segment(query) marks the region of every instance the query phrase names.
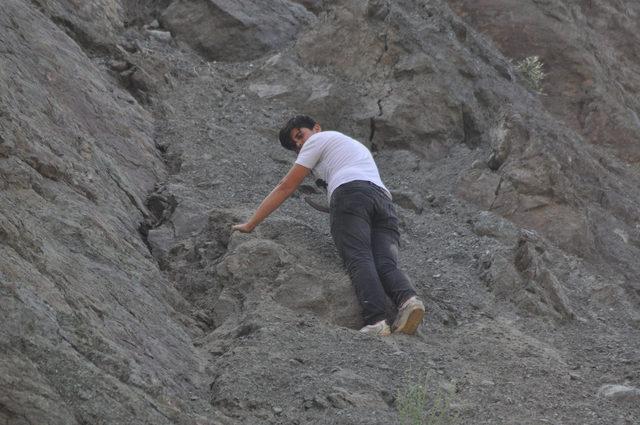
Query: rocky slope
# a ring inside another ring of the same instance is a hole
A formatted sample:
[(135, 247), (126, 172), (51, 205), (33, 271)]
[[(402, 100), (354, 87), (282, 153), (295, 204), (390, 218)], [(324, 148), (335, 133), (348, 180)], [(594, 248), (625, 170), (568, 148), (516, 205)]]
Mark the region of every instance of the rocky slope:
[[(431, 402), (443, 391), (450, 395), (450, 411), (468, 424), (633, 424), (640, 421), (640, 232), (639, 105), (636, 98), (640, 65), (636, 48), (639, 7), (632, 1), (488, 1), (282, 0), (267, 2), (240, 0), (155, 1), (91, 0), (86, 2), (6, 0), (0, 20), (0, 308), (0, 423), (17, 424), (244, 424), (381, 424), (400, 423), (403, 389), (425, 382)], [(350, 133), (372, 149), (386, 185), (392, 189), (402, 222), (402, 263), (427, 305), (428, 315), (417, 337), (371, 338), (357, 333), (360, 322), (356, 300), (330, 239), (327, 216), (309, 207), (303, 198), (325, 196), (311, 179), (252, 235), (230, 234), (231, 225), (246, 218), (292, 164), (294, 156), (278, 147), (277, 129), (289, 115), (302, 112), (316, 116), (325, 128)], [(548, 73), (541, 94), (528, 90), (513, 63), (531, 54), (540, 56)]]

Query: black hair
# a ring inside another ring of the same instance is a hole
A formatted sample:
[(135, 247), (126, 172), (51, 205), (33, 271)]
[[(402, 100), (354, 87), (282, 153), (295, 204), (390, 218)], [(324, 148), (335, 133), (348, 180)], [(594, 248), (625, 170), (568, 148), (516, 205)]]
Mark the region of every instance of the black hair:
[(314, 119), (306, 115), (296, 115), (288, 120), (285, 126), (280, 129), (279, 135), (279, 139), (282, 146), (286, 149), (291, 150), (295, 152), (296, 146), (291, 137), (291, 131), (295, 128), (304, 128), (313, 129), (316, 123)]

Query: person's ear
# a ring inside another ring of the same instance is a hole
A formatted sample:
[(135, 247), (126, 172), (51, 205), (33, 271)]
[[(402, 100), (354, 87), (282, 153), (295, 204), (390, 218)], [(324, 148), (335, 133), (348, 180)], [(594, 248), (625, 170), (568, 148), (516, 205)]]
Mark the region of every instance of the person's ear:
[(317, 132), (321, 131), (321, 128), (320, 123), (316, 122), (314, 125), (313, 129), (316, 133)]

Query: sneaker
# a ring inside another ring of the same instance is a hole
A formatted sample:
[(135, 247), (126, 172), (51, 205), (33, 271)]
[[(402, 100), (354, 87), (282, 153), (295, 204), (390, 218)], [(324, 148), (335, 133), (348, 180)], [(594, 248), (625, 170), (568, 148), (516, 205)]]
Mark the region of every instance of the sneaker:
[(425, 313), (425, 309), (423, 304), (415, 295), (404, 302), (398, 310), (398, 313), (393, 325), (393, 332), (401, 332), (410, 335), (415, 333), (423, 318)]
[(387, 336), (391, 334), (391, 328), (387, 323), (385, 319), (374, 324), (363, 327), (360, 332), (371, 335), (378, 336)]

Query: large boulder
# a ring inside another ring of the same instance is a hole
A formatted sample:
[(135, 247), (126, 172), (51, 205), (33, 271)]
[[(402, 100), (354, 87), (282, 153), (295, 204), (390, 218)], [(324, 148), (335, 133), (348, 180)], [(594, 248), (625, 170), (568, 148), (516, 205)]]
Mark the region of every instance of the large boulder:
[[(203, 215), (196, 212), (202, 205), (190, 205), (189, 200), (185, 199), (163, 224), (149, 231), (148, 238), (153, 254), (187, 299), (198, 308), (208, 327), (217, 328), (228, 320), (237, 321), (241, 315), (252, 309), (256, 302), (266, 299), (271, 299), (280, 306), (301, 313), (310, 313), (329, 323), (358, 329), (363, 323), (354, 290), (335, 252), (329, 262), (318, 263), (318, 241), (322, 240), (322, 236), (307, 227), (291, 221), (264, 222), (256, 232), (258, 237), (231, 234), (231, 224), (238, 221), (236, 211), (214, 209)], [(279, 239), (274, 240), (274, 231), (285, 226), (289, 235), (304, 242)], [(326, 246), (328, 241), (324, 241), (324, 249), (333, 251), (333, 246)]]
[(175, 0), (162, 14), (161, 21), (177, 38), (185, 41), (199, 51), (209, 60), (239, 61), (251, 59), (260, 56), (293, 40), (301, 28), (315, 21), (315, 16), (301, 5), (287, 0), (277, 0), (266, 2), (256, 2), (244, 0), (201, 0), (193, 1)]

